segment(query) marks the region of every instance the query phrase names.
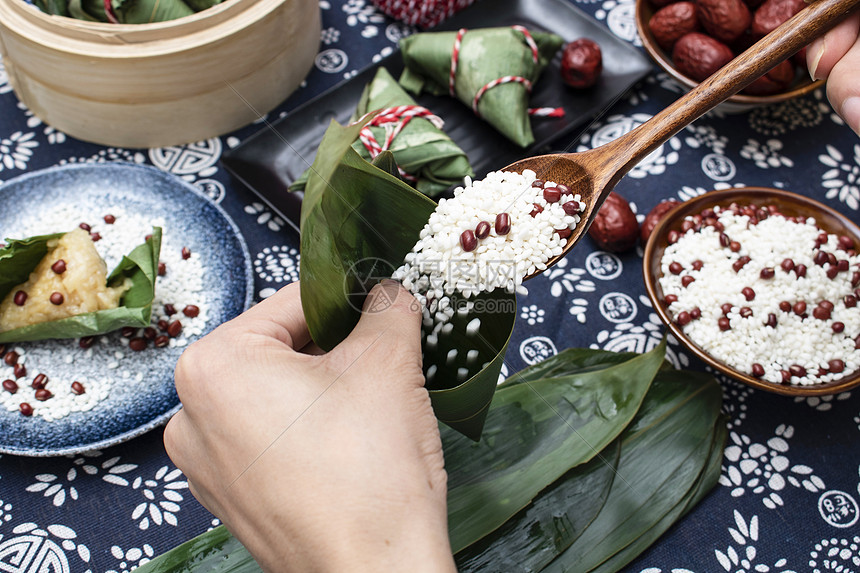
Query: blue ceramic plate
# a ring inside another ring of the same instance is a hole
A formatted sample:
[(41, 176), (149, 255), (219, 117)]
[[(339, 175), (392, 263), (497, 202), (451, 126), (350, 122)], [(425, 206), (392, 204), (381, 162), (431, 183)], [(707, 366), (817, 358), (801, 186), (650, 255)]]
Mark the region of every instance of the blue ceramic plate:
[[(142, 337), (142, 330), (129, 337), (116, 332), (97, 337), (92, 347), (82, 348), (77, 339), (40, 341), (6, 345), (21, 354), (28, 373), (17, 381), (20, 389), (14, 394), (0, 389), (0, 452), (28, 456), (55, 456), (103, 448), (133, 438), (166, 422), (180, 407), (172, 378), (175, 363), (185, 346), (250, 307), (253, 295), (253, 278), (249, 251), (237, 228), (224, 211), (189, 184), (152, 167), (123, 163), (62, 166), (31, 173), (11, 180), (0, 186), (0, 237), (19, 238), (45, 233), (66, 232), (85, 222), (102, 237), (95, 244), (110, 270), (157, 225), (164, 229), (160, 261), (165, 261), (166, 273), (158, 280), (152, 319), (180, 320), (184, 330), (166, 347), (156, 348), (152, 341), (140, 352), (129, 349), (130, 337)], [(46, 374), (53, 397), (44, 401), (34, 400), (31, 382), (38, 373)], [(22, 416), (17, 405), (26, 400), (36, 410), (32, 416)], [(11, 367), (0, 361), (0, 379), (14, 378)], [(71, 381), (81, 381), (86, 391), (78, 396), (71, 392)], [(186, 305), (195, 305), (201, 310), (197, 316), (187, 317), (182, 312)], [(172, 304), (178, 312), (168, 317), (166, 304)]]

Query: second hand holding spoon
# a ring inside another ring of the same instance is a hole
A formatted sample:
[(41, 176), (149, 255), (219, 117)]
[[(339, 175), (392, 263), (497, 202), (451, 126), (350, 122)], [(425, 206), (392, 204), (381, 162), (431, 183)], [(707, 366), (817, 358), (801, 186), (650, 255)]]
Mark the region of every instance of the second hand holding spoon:
[[(526, 158), (505, 167), (503, 171), (535, 171), (537, 178), (567, 184), (573, 193), (578, 193), (586, 206), (581, 215), (582, 220), (573, 230), (562, 253), (546, 262), (548, 268), (563, 258), (586, 233), (602, 204), (623, 176), (649, 154), (688, 125), (731, 96), (735, 94), (845, 18), (859, 4), (860, 0), (816, 0), (683, 96), (647, 121), (628, 133), (604, 145), (584, 152), (551, 154)], [(526, 281), (543, 271), (525, 277)]]

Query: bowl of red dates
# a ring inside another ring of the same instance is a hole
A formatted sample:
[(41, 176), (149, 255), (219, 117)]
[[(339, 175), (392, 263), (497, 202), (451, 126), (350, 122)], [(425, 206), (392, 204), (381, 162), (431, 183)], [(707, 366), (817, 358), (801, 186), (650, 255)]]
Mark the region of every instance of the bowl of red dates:
[[(805, 0), (636, 0), (636, 24), (644, 48), (660, 67), (688, 90), (695, 86), (806, 6)], [(823, 81), (812, 81), (807, 70), (804, 48), (732, 97), (720, 108), (729, 111), (743, 111), (759, 105), (782, 102), (807, 93), (822, 85)]]
[(816, 396), (840, 393), (860, 385), (860, 228), (849, 218), (819, 202), (785, 190), (761, 187), (745, 187), (711, 191), (664, 210), (649, 236), (644, 250), (643, 271), (646, 290), (656, 313), (682, 347), (712, 369), (755, 388), (788, 396)]

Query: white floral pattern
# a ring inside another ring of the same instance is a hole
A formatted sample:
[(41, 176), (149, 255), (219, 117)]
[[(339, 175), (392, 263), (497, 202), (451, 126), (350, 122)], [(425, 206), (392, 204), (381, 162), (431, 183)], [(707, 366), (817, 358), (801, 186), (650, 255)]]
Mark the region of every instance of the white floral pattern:
[(138, 527), (142, 530), (148, 529), (151, 525), (158, 526), (165, 524), (175, 526), (179, 523), (176, 515), (180, 510), (180, 503), (184, 498), (180, 491), (188, 488), (188, 484), (184, 480), (181, 471), (177, 469), (172, 470), (167, 466), (162, 466), (150, 480), (138, 476), (131, 484), (131, 488), (139, 491), (145, 500), (136, 505), (131, 515), (131, 519), (137, 522)]
[(860, 205), (860, 144), (854, 144), (853, 149), (853, 159), (846, 159), (840, 150), (830, 144), (826, 146), (826, 153), (819, 156), (819, 161), (830, 169), (822, 175), (822, 185), (827, 189), (826, 198), (831, 199), (837, 199), (851, 209), (857, 210)]

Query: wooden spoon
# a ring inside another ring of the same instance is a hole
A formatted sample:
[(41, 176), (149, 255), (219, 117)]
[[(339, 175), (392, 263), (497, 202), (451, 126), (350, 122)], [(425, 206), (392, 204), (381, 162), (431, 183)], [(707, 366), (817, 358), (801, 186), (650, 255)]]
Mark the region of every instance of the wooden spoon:
[[(582, 215), (583, 221), (575, 227), (561, 254), (548, 261), (547, 268), (565, 256), (586, 233), (602, 204), (615, 186), (625, 174), (649, 154), (689, 124), (737, 92), (840, 22), (859, 4), (860, 0), (816, 0), (672, 104), (630, 132), (604, 145), (584, 152), (551, 154), (523, 159), (505, 167), (504, 171), (521, 172), (528, 169), (534, 171), (538, 178), (568, 185), (574, 193), (579, 193), (586, 206)], [(524, 278), (531, 278), (543, 271), (539, 271)]]

